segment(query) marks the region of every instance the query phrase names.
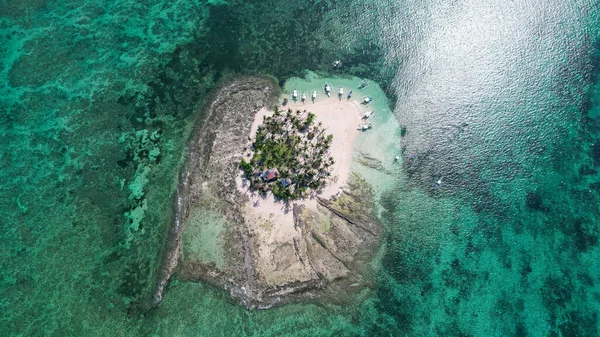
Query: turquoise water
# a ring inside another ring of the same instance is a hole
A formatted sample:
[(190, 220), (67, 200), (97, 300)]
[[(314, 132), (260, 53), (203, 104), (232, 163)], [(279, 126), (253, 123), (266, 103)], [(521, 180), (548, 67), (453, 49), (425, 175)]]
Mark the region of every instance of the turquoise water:
[[(342, 4), (329, 1), (288, 2), (271, 0), (254, 4), (241, 1), (6, 1), (0, 3), (0, 244), (0, 324), (2, 335), (27, 336), (276, 336), (287, 335), (310, 336), (598, 336), (600, 289), (599, 240), (600, 156), (600, 5), (594, 1), (516, 1), (512, 2), (351, 0)], [(172, 282), (159, 308), (148, 310), (171, 211), (172, 201), (185, 140), (216, 84), (239, 73), (267, 73), (283, 82), (290, 76), (303, 75), (306, 68), (325, 76), (356, 76), (374, 79), (387, 93), (395, 119), (406, 129), (397, 150), (403, 157), (402, 168), (394, 171), (393, 181), (380, 200), (386, 235), (374, 292), (357, 306), (297, 304), (261, 311), (247, 311), (223, 292), (204, 284)], [(332, 71), (331, 61), (340, 58), (344, 66)]]

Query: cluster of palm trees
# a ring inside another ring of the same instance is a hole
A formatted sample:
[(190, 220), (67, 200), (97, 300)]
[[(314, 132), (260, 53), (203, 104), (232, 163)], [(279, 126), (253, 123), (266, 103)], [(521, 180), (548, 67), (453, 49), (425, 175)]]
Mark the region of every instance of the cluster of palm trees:
[[(309, 112), (289, 109), (284, 113), (276, 107), (272, 116), (265, 116), (262, 125), (258, 127), (256, 135), (252, 145), (253, 155), (249, 161), (241, 160), (240, 167), (244, 170), (246, 177), (250, 182), (250, 188), (264, 194), (270, 191), (278, 198), (285, 200), (303, 198), (324, 186), (334, 161), (328, 152), (334, 136), (325, 134), (322, 122), (315, 123), (315, 115)], [(278, 169), (279, 174), (276, 179), (266, 180), (262, 175), (265, 171), (274, 168)]]

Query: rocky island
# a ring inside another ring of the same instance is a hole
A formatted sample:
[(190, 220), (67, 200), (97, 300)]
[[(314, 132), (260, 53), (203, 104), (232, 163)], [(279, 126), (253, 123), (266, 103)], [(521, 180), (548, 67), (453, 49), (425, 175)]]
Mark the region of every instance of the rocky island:
[[(351, 172), (352, 145), (359, 132), (356, 127), (360, 122), (360, 104), (352, 100), (323, 99), (309, 105), (294, 102), (285, 107), (280, 106), (278, 85), (269, 78), (250, 77), (236, 80), (220, 88), (188, 141), (186, 162), (181, 171), (177, 195), (174, 204), (175, 212), (155, 296), (155, 305), (159, 303), (169, 279), (174, 277), (182, 281), (204, 281), (226, 290), (248, 308), (267, 308), (277, 304), (320, 299), (344, 301), (346, 295), (356, 293), (372, 284), (370, 280), (371, 262), (378, 249), (381, 229), (373, 202), (374, 194), (372, 187), (358, 174)], [(270, 150), (262, 147), (269, 140)]]

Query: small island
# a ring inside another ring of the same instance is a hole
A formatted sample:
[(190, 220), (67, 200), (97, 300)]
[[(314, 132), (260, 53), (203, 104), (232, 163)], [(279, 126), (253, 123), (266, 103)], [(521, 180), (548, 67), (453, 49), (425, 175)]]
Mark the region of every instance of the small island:
[[(187, 145), (187, 158), (180, 174), (180, 180), (174, 202), (174, 217), (155, 294), (155, 305), (159, 304), (171, 276), (185, 282), (205, 281), (225, 290), (249, 308), (264, 308), (299, 301), (352, 301), (365, 294), (362, 290), (372, 287), (371, 264), (380, 244), (381, 229), (373, 186), (362, 176), (352, 170), (353, 158), (360, 155), (353, 149), (362, 132), (358, 128), (367, 109), (360, 101), (329, 98), (325, 93), (308, 105), (301, 101), (282, 105), (281, 88), (270, 78), (247, 77), (225, 84), (216, 92), (214, 101), (207, 106), (203, 120), (199, 121)], [(380, 160), (372, 157), (374, 167), (382, 166)]]
[(240, 166), (250, 184), (250, 190), (260, 192), (264, 197), (270, 190), (276, 198), (287, 201), (304, 198), (323, 187), (331, 173), (331, 167), (335, 162), (334, 158), (328, 154), (334, 135), (326, 134), (322, 122), (315, 123), (315, 114), (305, 111), (288, 109), (286, 113), (282, 113), (276, 105), (272, 116), (263, 116), (263, 124), (258, 127), (255, 138), (251, 146), (252, 154), (248, 154), (251, 160), (242, 159)]

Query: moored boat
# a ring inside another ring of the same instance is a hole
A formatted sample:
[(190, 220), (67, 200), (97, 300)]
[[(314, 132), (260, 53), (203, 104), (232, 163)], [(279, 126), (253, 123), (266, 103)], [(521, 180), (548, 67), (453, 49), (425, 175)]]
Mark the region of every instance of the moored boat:
[(362, 119), (366, 119), (364, 120), (368, 119), (376, 113), (373, 111), (368, 111), (363, 115)]
[(360, 124), (357, 129), (358, 130), (362, 131), (366, 131), (372, 128), (373, 128), (373, 127), (372, 123), (367, 123), (363, 124)]

